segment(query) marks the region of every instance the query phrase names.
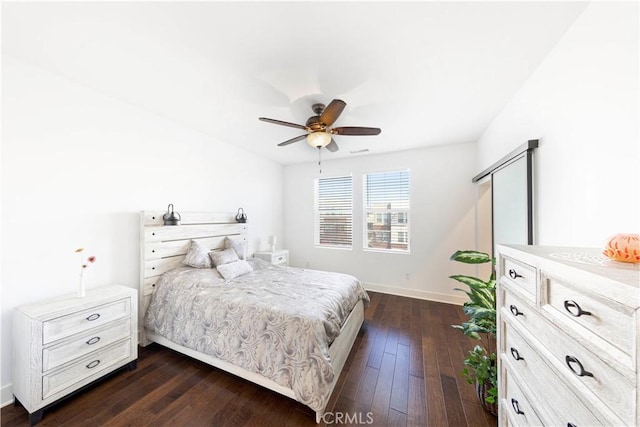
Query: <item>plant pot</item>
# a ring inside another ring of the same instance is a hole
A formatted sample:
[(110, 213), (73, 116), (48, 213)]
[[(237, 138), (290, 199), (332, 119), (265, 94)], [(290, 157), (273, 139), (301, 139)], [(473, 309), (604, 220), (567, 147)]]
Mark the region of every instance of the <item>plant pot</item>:
[(498, 406), (496, 402), (492, 403), (487, 402), (486, 399), (489, 396), (488, 391), (492, 386), (490, 382), (481, 383), (477, 382), (475, 384), (477, 395), (483, 408), (492, 414), (492, 415), (497, 416), (498, 414)]

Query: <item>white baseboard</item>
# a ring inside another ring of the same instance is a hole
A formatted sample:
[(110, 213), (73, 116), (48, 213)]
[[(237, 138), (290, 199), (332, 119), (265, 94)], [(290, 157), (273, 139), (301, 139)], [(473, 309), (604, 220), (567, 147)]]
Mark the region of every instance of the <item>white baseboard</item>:
[(396, 287), (386, 285), (370, 283), (362, 283), (366, 290), (370, 290), (376, 292), (420, 299), (457, 305), (461, 305), (469, 299), (465, 296), (461, 296), (437, 293), (420, 290)]
[(5, 386), (0, 389), (0, 407), (4, 407), (14, 402), (14, 400), (12, 392), (12, 384), (10, 384)]

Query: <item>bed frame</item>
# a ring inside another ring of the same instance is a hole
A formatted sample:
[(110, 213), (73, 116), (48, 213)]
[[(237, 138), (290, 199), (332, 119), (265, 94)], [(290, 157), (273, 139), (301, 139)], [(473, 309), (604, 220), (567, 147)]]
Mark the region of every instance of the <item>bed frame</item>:
[[(247, 224), (235, 222), (235, 213), (181, 212), (181, 226), (163, 226), (164, 211), (142, 211), (140, 217), (140, 293), (139, 330), (140, 345), (145, 346), (154, 342), (174, 350), (252, 382), (295, 400), (294, 392), (259, 374), (251, 372), (209, 355), (179, 345), (165, 338), (144, 330), (143, 318), (158, 279), (161, 274), (172, 268), (181, 264), (190, 246), (190, 239), (197, 240), (210, 249), (218, 249), (223, 247), (226, 236), (247, 240), (248, 232)], [(333, 391), (357, 335), (364, 321), (364, 306), (360, 300), (345, 322), (340, 333), (329, 348), (330, 355), (335, 374), (329, 393)], [(321, 411), (316, 411), (316, 423), (320, 423), (326, 407)]]

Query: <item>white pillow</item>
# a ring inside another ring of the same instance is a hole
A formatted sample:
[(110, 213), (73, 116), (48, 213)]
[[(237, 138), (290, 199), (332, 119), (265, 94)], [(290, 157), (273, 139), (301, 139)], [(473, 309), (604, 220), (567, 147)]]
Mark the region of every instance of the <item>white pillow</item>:
[(238, 256), (233, 249), (226, 249), (221, 251), (215, 251), (209, 252), (209, 256), (211, 260), (216, 267), (226, 264), (235, 262), (239, 260)]
[(226, 280), (230, 280), (239, 276), (252, 272), (253, 270), (247, 261), (241, 260), (221, 265), (219, 265), (216, 267), (218, 271), (223, 277)]
[(243, 239), (225, 237), (224, 244), (224, 249), (233, 249), (238, 256), (240, 260), (247, 260), (247, 252), (248, 248), (247, 241)]
[(192, 267), (199, 268), (213, 268), (212, 262), (209, 256), (209, 250), (200, 243), (195, 240), (191, 240), (190, 248), (187, 253), (183, 262), (188, 265)]

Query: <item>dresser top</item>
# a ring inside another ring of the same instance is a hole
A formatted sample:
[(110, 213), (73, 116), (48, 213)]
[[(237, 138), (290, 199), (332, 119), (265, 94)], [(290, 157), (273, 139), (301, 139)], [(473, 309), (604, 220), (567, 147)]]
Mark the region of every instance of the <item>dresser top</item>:
[(571, 273), (577, 274), (581, 272), (594, 275), (605, 280), (616, 282), (640, 290), (640, 264), (625, 263), (611, 260), (602, 254), (602, 249), (592, 248), (549, 246), (505, 245), (498, 245), (498, 252), (510, 256), (516, 256), (523, 261), (544, 270), (562, 270)]
[(129, 287), (118, 285), (113, 285), (87, 289), (85, 297), (79, 297), (75, 294), (68, 294), (31, 304), (24, 305), (14, 308), (32, 318), (44, 316), (49, 317), (62, 314), (67, 312), (80, 310), (119, 298), (130, 297), (137, 298), (137, 291)]

